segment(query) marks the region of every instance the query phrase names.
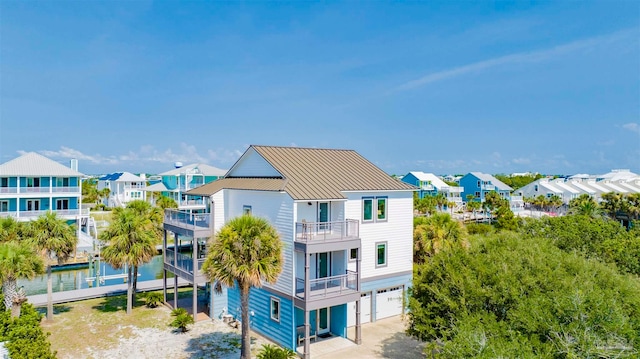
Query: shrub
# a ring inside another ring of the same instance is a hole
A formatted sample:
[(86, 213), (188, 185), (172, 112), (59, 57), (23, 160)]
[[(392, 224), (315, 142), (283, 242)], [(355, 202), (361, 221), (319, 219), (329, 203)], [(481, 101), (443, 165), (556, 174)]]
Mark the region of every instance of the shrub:
[(495, 231), (494, 227), (492, 225), (484, 223), (469, 223), (465, 225), (467, 232), (471, 235), (477, 234), (482, 235), (488, 235), (494, 233)]
[(177, 308), (172, 310), (171, 314), (174, 318), (172, 322), (170, 322), (169, 326), (179, 329), (183, 333), (188, 332), (188, 325), (194, 324), (194, 320), (193, 316), (188, 313), (185, 308)]
[(146, 306), (151, 308), (155, 308), (161, 304), (162, 304), (164, 297), (163, 299), (163, 294), (159, 292), (147, 292), (144, 297), (145, 298)]
[(257, 355), (257, 359), (292, 359), (297, 357), (297, 354), (293, 350), (286, 348), (282, 348), (275, 345), (269, 344), (264, 344), (260, 351)]
[[(21, 308), (21, 315), (16, 318), (11, 318), (9, 311), (3, 310), (0, 311), (0, 341), (6, 341), (5, 346), (9, 352), (9, 357), (13, 359), (28, 359), (33, 358), (52, 359), (56, 359), (56, 353), (51, 351), (51, 345), (48, 339), (49, 333), (45, 333), (40, 326), (40, 322), (43, 316), (33, 308), (32, 304), (24, 303)], [(0, 303), (2, 298), (0, 297)]]
[(459, 248), (438, 253), (427, 264), (416, 266), (409, 304), (409, 334), (429, 342), (427, 349), (429, 355), (445, 358), (482, 358), (507, 357), (530, 358), (637, 358), (640, 341), (640, 280), (634, 276), (620, 273), (606, 264), (558, 249), (550, 240), (539, 238), (523, 240), (513, 233), (504, 233), (486, 237), (473, 237), (469, 251)]

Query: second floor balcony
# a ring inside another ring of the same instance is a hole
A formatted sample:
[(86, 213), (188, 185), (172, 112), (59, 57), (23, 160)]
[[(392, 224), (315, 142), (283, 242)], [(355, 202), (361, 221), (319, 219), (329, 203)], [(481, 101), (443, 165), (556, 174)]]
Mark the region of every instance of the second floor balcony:
[[(295, 294), (296, 298), (306, 303), (305, 306), (309, 309), (353, 301), (359, 299), (360, 293), (359, 292), (358, 273), (353, 271), (348, 271), (344, 274), (320, 278), (310, 279), (308, 284), (308, 288), (306, 291), (304, 278), (296, 278), (296, 289)], [(328, 302), (332, 302), (330, 305)]]
[(343, 221), (323, 222), (297, 222), (294, 241), (297, 249), (307, 252), (321, 252), (333, 250), (343, 250), (351, 248), (360, 247), (359, 226), (359, 221), (348, 219)]
[(177, 270), (182, 272), (181, 277), (198, 276), (202, 275), (202, 266), (204, 262), (205, 258), (199, 258), (194, 260), (194, 258), (181, 253), (171, 249), (165, 249), (164, 261), (165, 265), (169, 265), (172, 269)]
[(482, 184), (481, 187), (482, 190), (487, 191), (494, 191), (495, 189), (495, 185), (489, 184)]
[(186, 210), (166, 209), (164, 215), (164, 227), (172, 232), (187, 235), (193, 238), (201, 238), (210, 236), (212, 232), (211, 213), (194, 213)]

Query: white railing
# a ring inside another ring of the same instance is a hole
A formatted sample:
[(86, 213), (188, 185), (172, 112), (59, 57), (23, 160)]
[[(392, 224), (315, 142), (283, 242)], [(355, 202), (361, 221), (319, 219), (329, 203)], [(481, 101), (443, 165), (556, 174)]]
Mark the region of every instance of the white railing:
[(495, 190), (495, 185), (487, 184), (485, 184), (481, 186), (482, 190), (491, 191)]
[(18, 193), (18, 188), (16, 187), (0, 187), (0, 194), (4, 194), (6, 193), (11, 194)]
[(428, 185), (422, 185), (421, 188), (423, 190), (429, 191), (433, 191), (435, 189), (434, 185), (430, 184)]
[(351, 293), (357, 290), (358, 286), (357, 279), (358, 277), (357, 272), (351, 271), (346, 271), (346, 274), (327, 277), (314, 279), (309, 279), (309, 293), (305, 293), (305, 284), (303, 278), (296, 278), (296, 296), (300, 298), (314, 299), (339, 296)]
[(76, 187), (4, 187), (0, 188), (0, 194), (6, 194), (29, 193), (71, 193), (79, 195), (81, 193), (79, 187), (75, 186)]
[(61, 217), (74, 217), (79, 215), (84, 216), (89, 216), (89, 210), (71, 209), (65, 210), (43, 210), (23, 211), (15, 212), (17, 211), (4, 212), (0, 212), (0, 217), (8, 217), (19, 218), (34, 219), (39, 217), (51, 211), (55, 213)]
[(315, 243), (330, 240), (352, 239), (359, 237), (359, 221), (348, 219), (344, 221), (328, 222), (296, 222), (296, 233), (295, 240), (301, 242), (309, 242), (313, 241)]

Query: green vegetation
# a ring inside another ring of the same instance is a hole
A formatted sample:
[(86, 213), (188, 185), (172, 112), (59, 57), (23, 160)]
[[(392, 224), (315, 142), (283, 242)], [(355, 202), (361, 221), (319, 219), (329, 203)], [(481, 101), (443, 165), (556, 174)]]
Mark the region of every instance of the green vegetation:
[(28, 303), (22, 304), (21, 312), (20, 316), (14, 318), (10, 316), (9, 312), (5, 310), (4, 305), (0, 302), (0, 342), (6, 342), (6, 347), (9, 353), (9, 357), (13, 359), (30, 359), (34, 358), (43, 359), (52, 359), (56, 358), (56, 352), (51, 352), (51, 345), (48, 339), (49, 333), (45, 333), (40, 326), (42, 315), (38, 312)]
[(513, 176), (501, 174), (497, 174), (493, 176), (507, 185), (511, 187), (515, 190), (535, 181), (541, 178), (544, 178), (545, 176), (540, 174), (524, 175)]
[(180, 332), (184, 333), (188, 331), (188, 326), (194, 324), (194, 320), (193, 316), (189, 314), (185, 308), (177, 308), (172, 310), (171, 316), (175, 318), (170, 322), (169, 326), (173, 327), (180, 330)]
[(163, 302), (163, 293), (161, 292), (148, 292), (144, 294), (144, 296), (145, 302), (147, 307), (151, 308), (155, 308), (162, 304)]
[(468, 244), (466, 240), (466, 232), (463, 226), (457, 221), (453, 220), (449, 214), (445, 213), (437, 213), (427, 217), (418, 217), (414, 218), (414, 253), (413, 257), (415, 263), (423, 263), (438, 252), (456, 247), (466, 247)]
[(78, 240), (75, 226), (70, 226), (67, 221), (57, 216), (56, 212), (47, 212), (36, 220), (31, 222), (29, 226), (31, 232), (29, 238), (47, 263), (47, 320), (53, 320), (52, 287), (52, 264), (51, 262), (54, 257), (59, 265), (64, 263), (75, 252)]
[(556, 247), (554, 240), (536, 236), (521, 238), (512, 231), (487, 236), (473, 236), (469, 249), (457, 247), (437, 253), (424, 264), (416, 266), (409, 304), (409, 334), (429, 343), (426, 350), (428, 356), (442, 358), (494, 358), (498, 357), (519, 358), (635, 358), (639, 354), (636, 348), (640, 343), (640, 283), (637, 277), (618, 273), (615, 268), (572, 252), (568, 253)]
[(276, 230), (265, 219), (248, 215), (244, 215), (232, 219), (223, 226), (209, 242), (209, 250), (202, 269), (209, 280), (217, 283), (216, 288), (221, 284), (231, 288), (237, 283), (240, 292), (242, 340), (241, 347), (241, 358), (247, 359), (251, 357), (250, 347), (249, 308), (249, 292), (251, 287), (260, 287), (263, 281), (274, 284), (282, 270), (282, 243)]
[(116, 269), (127, 267), (128, 298), (127, 305), (127, 314), (131, 313), (132, 306), (135, 301), (138, 273), (138, 266), (151, 261), (156, 252), (155, 246), (157, 241), (157, 226), (154, 222), (153, 217), (157, 212), (150, 210), (151, 206), (143, 201), (133, 201), (125, 208), (116, 208), (113, 213), (113, 219), (108, 228), (100, 234), (100, 239), (108, 243), (102, 251), (102, 255), (106, 262)]
[(290, 359), (297, 358), (297, 354), (293, 350), (286, 348), (282, 348), (275, 345), (269, 344), (264, 344), (257, 355), (257, 359)]

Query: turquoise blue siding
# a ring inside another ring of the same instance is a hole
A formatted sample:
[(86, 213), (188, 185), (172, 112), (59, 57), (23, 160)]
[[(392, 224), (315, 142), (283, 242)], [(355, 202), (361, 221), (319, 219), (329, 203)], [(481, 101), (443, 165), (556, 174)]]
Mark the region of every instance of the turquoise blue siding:
[(330, 308), (330, 331), (334, 334), (346, 338), (347, 334), (347, 304), (342, 305), (334, 306)]
[[(295, 345), (294, 306), (292, 301), (272, 294), (262, 289), (252, 288), (250, 292), (249, 305), (249, 310), (255, 313), (251, 320), (251, 328), (262, 335), (272, 340), (282, 346), (295, 350)], [(229, 313), (237, 318), (241, 318), (240, 299), (238, 288), (228, 289), (228, 294)], [(270, 305), (272, 296), (280, 300), (280, 321), (278, 322), (271, 319)]]
[[(213, 302), (212, 313), (209, 315), (214, 319), (218, 319), (218, 320), (222, 319), (223, 312), (225, 314), (229, 313), (228, 296), (228, 289), (225, 287), (222, 288), (222, 293), (220, 294), (213, 293)], [(211, 291), (211, 286), (212, 285), (208, 284), (208, 290)]]

